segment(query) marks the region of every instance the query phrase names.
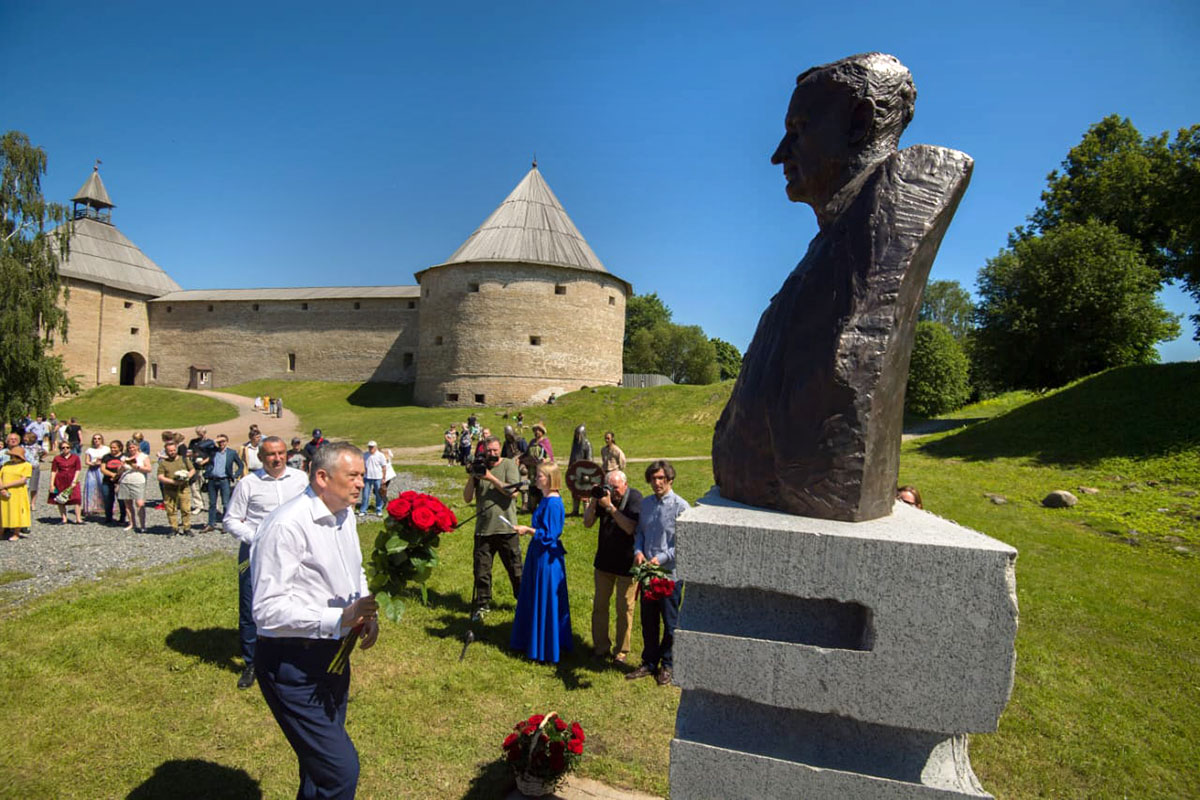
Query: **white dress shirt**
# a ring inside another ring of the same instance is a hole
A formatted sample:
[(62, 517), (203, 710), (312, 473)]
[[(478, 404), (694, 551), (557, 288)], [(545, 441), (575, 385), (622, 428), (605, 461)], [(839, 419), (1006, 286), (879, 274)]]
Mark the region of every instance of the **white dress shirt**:
[(279, 478), (273, 478), (263, 469), (257, 469), (250, 473), (235, 486), (223, 522), (224, 530), (232, 535), (243, 544), (250, 544), (259, 525), (268, 514), (306, 489), (309, 481), (306, 473), (288, 466)]
[(259, 636), (334, 639), (347, 635), (350, 631), (341, 627), (343, 609), (368, 592), (353, 509), (347, 508), (334, 515), (309, 487), (296, 497), (282, 505), (264, 519), (252, 541), (251, 570), (253, 585), (253, 616)]

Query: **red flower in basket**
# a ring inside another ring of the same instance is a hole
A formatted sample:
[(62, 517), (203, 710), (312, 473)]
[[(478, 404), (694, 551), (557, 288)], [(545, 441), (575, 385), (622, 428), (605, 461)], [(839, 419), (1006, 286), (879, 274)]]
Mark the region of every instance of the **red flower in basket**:
[(572, 737), (579, 740), (581, 743), (585, 741), (586, 737), (582, 728), (578, 722), (573, 722), (571, 725), (571, 729)]

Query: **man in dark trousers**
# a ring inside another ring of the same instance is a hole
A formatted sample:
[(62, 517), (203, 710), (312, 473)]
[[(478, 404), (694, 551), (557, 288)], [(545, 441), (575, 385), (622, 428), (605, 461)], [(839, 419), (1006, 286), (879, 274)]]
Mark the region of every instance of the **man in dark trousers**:
[[(643, 498), (640, 492), (628, 486), (625, 473), (614, 469), (605, 476), (605, 489), (602, 496), (590, 498), (583, 515), (583, 527), (590, 528), (599, 520), (598, 542), (594, 563), (594, 591), (592, 621), (593, 653), (599, 659), (611, 658), (618, 664), (625, 664), (631, 645), (631, 635), (637, 586), (630, 573), (634, 559), (634, 541)], [(616, 593), (616, 649), (609, 635), (609, 608), (614, 589)]]
[(475, 530), (474, 569), (474, 597), (472, 620), (479, 620), (488, 609), (491, 598), (492, 570), (495, 556), (498, 552), (510, 578), (514, 597), (518, 596), (522, 571), (521, 553), (518, 534), (513, 530), (517, 508), (514, 500), (520, 478), (517, 463), (501, 457), (501, 444), (495, 436), (484, 439), (486, 469), (480, 474), (471, 473), (472, 467), (468, 465), (468, 476), (463, 492), (463, 503), (475, 502), (477, 511)]
[(353, 509), (362, 491), (364, 468), (361, 452), (348, 442), (321, 446), (314, 459), (308, 488), (270, 513), (261, 523), (251, 545), (250, 563), (253, 582), (253, 616), (257, 631), (255, 670), (264, 699), (298, 758), (300, 779), (297, 799), (351, 800), (355, 795), (359, 774), (359, 756), (345, 728), (350, 670), (329, 671), (344, 638), (361, 634), (361, 650), (371, 648), (378, 635), (377, 604), (368, 591)]
[[(209, 507), (208, 512), (208, 524), (204, 530), (212, 532), (228, 510), (233, 485), (243, 474), (244, 466), (236, 452), (227, 447), (228, 437), (221, 433), (216, 440), (216, 449), (208, 460), (204, 468), (204, 474), (208, 484)], [(219, 497), (221, 504), (220, 518), (217, 512), (217, 501)]]

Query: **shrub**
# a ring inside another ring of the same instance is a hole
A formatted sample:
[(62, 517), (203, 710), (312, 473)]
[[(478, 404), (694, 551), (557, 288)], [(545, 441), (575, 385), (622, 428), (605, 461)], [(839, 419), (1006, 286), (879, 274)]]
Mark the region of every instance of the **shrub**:
[(918, 416), (929, 417), (955, 410), (966, 403), (970, 395), (968, 362), (961, 346), (945, 326), (937, 322), (923, 321), (917, 325), (906, 391), (905, 407), (908, 412)]

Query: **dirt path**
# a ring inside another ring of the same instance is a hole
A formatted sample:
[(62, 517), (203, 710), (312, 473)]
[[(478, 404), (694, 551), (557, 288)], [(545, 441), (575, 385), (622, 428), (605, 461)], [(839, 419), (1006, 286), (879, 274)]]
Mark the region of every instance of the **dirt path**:
[[(238, 445), (247, 440), (250, 424), (257, 424), (265, 436), (277, 435), (289, 442), (294, 435), (306, 441), (309, 437), (301, 431), (299, 418), (285, 407), (282, 418), (276, 418), (253, 408), (253, 398), (218, 391), (188, 390), (230, 403), (237, 408), (239, 414), (236, 418), (220, 422), (199, 419), (177, 429), (188, 439), (193, 438), (195, 426), (205, 425), (211, 438), (222, 432), (228, 436), (231, 444)], [(160, 431), (143, 428), (130, 429), (102, 430), (107, 442), (113, 439), (127, 440), (135, 430), (140, 430), (151, 445), (152, 452), (156, 452), (161, 445)], [(85, 435), (89, 437), (92, 431), (85, 429)]]

